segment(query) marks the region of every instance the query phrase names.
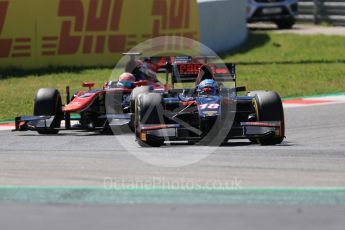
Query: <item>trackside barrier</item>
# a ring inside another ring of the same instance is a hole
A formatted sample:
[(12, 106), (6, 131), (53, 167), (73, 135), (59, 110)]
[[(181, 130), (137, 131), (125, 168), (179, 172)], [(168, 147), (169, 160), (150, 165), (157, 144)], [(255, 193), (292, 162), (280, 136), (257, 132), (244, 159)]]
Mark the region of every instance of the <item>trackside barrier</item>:
[(315, 24), (319, 24), (322, 22), (326, 22), (338, 26), (345, 26), (345, 0), (299, 0), (298, 4), (299, 10), (299, 15), (298, 19), (302, 22), (312, 22)]

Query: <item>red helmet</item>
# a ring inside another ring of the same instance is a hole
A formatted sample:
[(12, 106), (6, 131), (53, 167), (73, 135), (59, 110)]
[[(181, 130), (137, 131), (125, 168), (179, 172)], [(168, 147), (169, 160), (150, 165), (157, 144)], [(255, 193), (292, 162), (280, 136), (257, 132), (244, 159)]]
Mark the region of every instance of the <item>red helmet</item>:
[(126, 72), (122, 74), (119, 76), (119, 81), (124, 82), (135, 82), (135, 78), (133, 74)]

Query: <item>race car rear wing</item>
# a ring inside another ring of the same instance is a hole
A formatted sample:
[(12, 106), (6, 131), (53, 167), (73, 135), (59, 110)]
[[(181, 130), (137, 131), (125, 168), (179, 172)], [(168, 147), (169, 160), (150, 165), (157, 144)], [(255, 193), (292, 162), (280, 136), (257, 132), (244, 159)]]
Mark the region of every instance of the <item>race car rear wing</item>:
[[(195, 82), (199, 79), (201, 79), (204, 77), (202, 75), (208, 74), (213, 75), (206, 78), (214, 78), (218, 82), (223, 82), (227, 81), (236, 82), (236, 68), (235, 64), (229, 63), (225, 64), (221, 63), (211, 63), (207, 64), (193, 63), (188, 63), (186, 64), (177, 64), (173, 65), (172, 72), (172, 77), (173, 83), (190, 82)], [(211, 73), (208, 72), (211, 71)]]
[[(235, 64), (231, 63), (222, 63), (218, 61), (216, 57), (210, 56), (190, 57), (192, 56), (154, 56), (152, 57), (141, 57), (140, 60), (154, 66), (157, 73), (166, 73), (166, 83), (174, 85), (176, 83), (199, 83), (201, 80), (209, 78), (216, 80), (218, 82), (234, 82), (236, 86), (236, 68)], [(141, 53), (124, 53), (124, 55), (129, 55), (133, 60), (136, 57), (141, 55)], [(169, 82), (169, 75), (171, 76)], [(204, 75), (210, 75), (205, 77)]]
[[(197, 57), (185, 56), (154, 56), (152, 57), (141, 57), (140, 60), (150, 63), (157, 66), (158, 72), (163, 73), (167, 72), (172, 73), (173, 82), (195, 82), (199, 74), (199, 71), (202, 66), (207, 66), (211, 67), (213, 73), (216, 80), (221, 81), (236, 81), (236, 68), (235, 64), (231, 63), (220, 63), (214, 62), (211, 60), (217, 60), (216, 57), (210, 56), (201, 56)], [(141, 53), (123, 53), (133, 58), (142, 55)]]

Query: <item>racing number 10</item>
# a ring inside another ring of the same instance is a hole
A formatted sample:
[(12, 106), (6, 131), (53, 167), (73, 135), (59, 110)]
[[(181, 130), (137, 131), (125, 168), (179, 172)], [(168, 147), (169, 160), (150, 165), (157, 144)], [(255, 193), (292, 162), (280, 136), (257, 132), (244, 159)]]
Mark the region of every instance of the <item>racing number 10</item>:
[(211, 109), (218, 109), (220, 105), (218, 104), (204, 104), (200, 105), (200, 108), (203, 109), (208, 109), (206, 108)]

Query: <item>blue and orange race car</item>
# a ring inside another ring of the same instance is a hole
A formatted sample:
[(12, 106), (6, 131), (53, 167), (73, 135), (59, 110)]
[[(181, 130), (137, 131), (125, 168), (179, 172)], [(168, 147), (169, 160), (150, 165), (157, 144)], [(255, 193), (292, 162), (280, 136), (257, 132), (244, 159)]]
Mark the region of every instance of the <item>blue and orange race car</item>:
[(271, 145), (280, 144), (285, 137), (284, 114), (281, 98), (276, 92), (268, 91), (256, 91), (250, 92), (245, 96), (238, 96), (238, 91), (246, 91), (245, 87), (237, 87), (235, 65), (231, 64), (224, 64), (213, 62), (212, 58), (202, 57), (173, 57), (166, 66), (166, 72), (171, 74), (171, 89), (163, 93), (151, 92), (142, 93), (136, 98), (135, 107), (135, 121), (134, 121), (136, 140), (142, 146), (160, 147), (164, 142), (185, 141), (207, 145), (219, 145), (231, 139), (248, 139), (252, 142), (264, 145)]

